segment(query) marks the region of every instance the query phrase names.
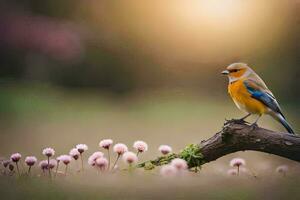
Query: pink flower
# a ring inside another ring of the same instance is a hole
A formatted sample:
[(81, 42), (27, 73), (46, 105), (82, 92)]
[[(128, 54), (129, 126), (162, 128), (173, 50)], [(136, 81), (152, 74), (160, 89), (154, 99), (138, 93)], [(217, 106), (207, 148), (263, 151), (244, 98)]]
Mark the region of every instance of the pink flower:
[(48, 167), (48, 161), (47, 160), (43, 160), (39, 162), (39, 165), (42, 170), (46, 170)]
[(237, 176), (239, 174), (237, 169), (229, 169), (227, 172), (227, 174), (233, 176)]
[(233, 167), (238, 167), (239, 168), (241, 166), (245, 166), (246, 164), (245, 160), (241, 158), (235, 158), (230, 161), (230, 166)]
[(76, 146), (76, 147), (79, 153), (82, 154), (83, 152), (88, 150), (88, 146), (85, 144), (79, 144), (77, 145)]
[(134, 148), (139, 152), (141, 153), (147, 151), (148, 149), (148, 145), (143, 141), (136, 141), (135, 143), (134, 141), (133, 148)]
[(48, 157), (54, 156), (55, 154), (55, 152), (53, 148), (45, 148), (45, 150), (44, 148), (42, 152), (43, 154), (44, 155)]
[(288, 171), (289, 169), (287, 165), (281, 165), (277, 167), (276, 170), (277, 173), (284, 174), (285, 175)]
[(2, 163), (5, 168), (7, 168), (7, 167), (10, 163), (12, 161), (8, 160), (4, 160)]
[(188, 167), (187, 162), (185, 160), (178, 158), (176, 158), (172, 160), (170, 165), (171, 165), (177, 169), (178, 170), (186, 170)]
[(49, 159), (49, 166), (48, 164), (49, 169), (53, 169), (57, 164), (57, 161), (55, 159), (51, 159), (50, 161)]
[(57, 161), (61, 161), (62, 162), (66, 165), (67, 165), (71, 162), (72, 158), (71, 156), (67, 155), (62, 155), (58, 157), (57, 156)]
[(169, 177), (174, 176), (176, 175), (178, 171), (177, 168), (172, 165), (165, 165), (163, 166), (162, 166), (160, 170), (160, 174), (165, 177)]
[(95, 162), (96, 166), (97, 166), (101, 169), (99, 170), (106, 170), (108, 166), (108, 160), (106, 158), (102, 157), (98, 158), (97, 158)]
[(28, 166), (32, 166), (37, 162), (37, 158), (33, 156), (28, 156), (25, 158), (25, 162)]
[(14, 170), (14, 165), (10, 164), (9, 165), (9, 170), (12, 171)]
[(22, 157), (20, 153), (15, 153), (13, 154), (12, 154), (10, 158), (11, 160), (12, 161), (17, 163), (21, 158)]
[(94, 152), (88, 159), (88, 164), (92, 166), (96, 166), (95, 165), (96, 158), (97, 159), (105, 156), (104, 155), (102, 152), (98, 151), (96, 152)]
[(172, 148), (170, 146), (166, 145), (161, 145), (158, 150), (164, 155), (166, 155), (172, 152)]
[(77, 148), (74, 148), (70, 150), (69, 155), (71, 156), (76, 160), (79, 158), (80, 154)]
[(113, 151), (119, 155), (121, 155), (128, 151), (128, 149), (126, 145), (121, 143), (117, 143), (119, 144), (115, 144), (113, 148)]
[(138, 158), (136, 154), (132, 152), (125, 152), (123, 155), (123, 161), (128, 164), (132, 164), (137, 162), (138, 160)]
[(105, 149), (109, 149), (109, 147), (113, 144), (113, 140), (109, 139), (105, 139), (100, 141), (99, 146)]

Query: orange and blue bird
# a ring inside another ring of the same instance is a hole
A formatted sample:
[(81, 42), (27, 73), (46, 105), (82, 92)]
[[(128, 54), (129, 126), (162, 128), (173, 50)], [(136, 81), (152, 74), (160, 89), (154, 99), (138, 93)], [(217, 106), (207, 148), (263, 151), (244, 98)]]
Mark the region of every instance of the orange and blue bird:
[(227, 69), (222, 72), (223, 75), (227, 75), (229, 79), (228, 91), (230, 95), (237, 107), (241, 110), (246, 112), (248, 114), (246, 116), (238, 120), (238, 121), (242, 122), (251, 115), (256, 115), (258, 116), (256, 120), (252, 125), (253, 127), (257, 126), (257, 122), (263, 114), (267, 114), (271, 116), (282, 124), (290, 134), (295, 134), (282, 112), (280, 107), (276, 99), (273, 94), (268, 88), (264, 82), (247, 64), (243, 63), (233, 63), (228, 66)]

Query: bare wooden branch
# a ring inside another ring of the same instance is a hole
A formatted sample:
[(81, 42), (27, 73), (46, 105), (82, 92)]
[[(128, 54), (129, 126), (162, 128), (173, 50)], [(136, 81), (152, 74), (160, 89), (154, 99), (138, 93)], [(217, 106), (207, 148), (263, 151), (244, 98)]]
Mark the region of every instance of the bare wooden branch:
[(296, 161), (300, 162), (300, 137), (296, 135), (292, 135), (287, 133), (276, 132), (269, 130), (257, 127), (254, 128), (248, 125), (234, 122), (232, 121), (224, 124), (223, 130), (217, 133), (212, 137), (200, 143), (201, 149), (205, 162), (209, 162), (217, 159), (225, 155), (239, 151), (251, 150), (264, 152), (280, 156)]

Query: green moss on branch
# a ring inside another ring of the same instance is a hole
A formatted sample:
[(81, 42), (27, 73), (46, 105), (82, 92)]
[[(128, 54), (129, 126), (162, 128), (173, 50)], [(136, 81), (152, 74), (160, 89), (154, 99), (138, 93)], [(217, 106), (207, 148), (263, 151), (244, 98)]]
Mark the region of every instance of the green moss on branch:
[(173, 153), (165, 156), (161, 156), (153, 160), (151, 160), (141, 163), (136, 166), (139, 168), (143, 168), (146, 170), (151, 170), (155, 168), (156, 166), (160, 166), (165, 165), (171, 162), (173, 159), (178, 158), (184, 159), (187, 163), (189, 168), (194, 168), (197, 170), (198, 167), (205, 163), (203, 156), (201, 152), (201, 147), (195, 144), (191, 144), (186, 147), (178, 154)]

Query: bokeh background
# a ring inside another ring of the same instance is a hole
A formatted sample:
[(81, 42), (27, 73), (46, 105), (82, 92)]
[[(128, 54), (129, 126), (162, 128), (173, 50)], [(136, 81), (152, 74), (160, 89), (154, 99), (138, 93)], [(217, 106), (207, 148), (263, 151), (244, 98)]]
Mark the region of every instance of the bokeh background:
[[(100, 139), (111, 138), (117, 142), (124, 142), (130, 146), (137, 139), (148, 141), (150, 148), (142, 159), (149, 159), (158, 155), (157, 148), (160, 144), (170, 144), (177, 152), (189, 143), (196, 143), (207, 138), (220, 130), (225, 118), (237, 118), (243, 115), (234, 105), (227, 94), (227, 79), (219, 74), (229, 64), (235, 62), (246, 62), (258, 72), (278, 99), (285, 114), (295, 130), (299, 132), (300, 95), (299, 91), (300, 59), (300, 0), (283, 1), (277, 0), (177, 0), (153, 1), (125, 0), (116, 1), (106, 0), (22, 0), (1, 0), (0, 6), (0, 157), (7, 157), (12, 153), (18, 151), (25, 155), (33, 154), (42, 159), (41, 149), (50, 145), (55, 148), (58, 154), (67, 153), (76, 143), (87, 143), (91, 152), (97, 150)], [(272, 171), (280, 164), (288, 164), (294, 173), (300, 170), (298, 164), (275, 156), (254, 152), (245, 152), (227, 156), (203, 167), (204, 178), (185, 182), (185, 185), (202, 186), (212, 191), (217, 172), (226, 171), (228, 159), (238, 155), (247, 159), (250, 167), (263, 174), (260, 169)], [(225, 190), (219, 196), (252, 198), (263, 194), (264, 190), (255, 191), (254, 183), (250, 179), (249, 187), (253, 189), (252, 194), (247, 197), (247, 191), (243, 190), (236, 196)], [(285, 130), (279, 124), (268, 117), (264, 117), (260, 122), (260, 126), (281, 131)], [(149, 188), (140, 190), (140, 195), (147, 194), (151, 198), (151, 189), (155, 184), (149, 184)], [(285, 193), (287, 188), (282, 188), (278, 193), (295, 197), (293, 193)], [(21, 195), (27, 194), (28, 190), (17, 185)], [(198, 198), (201, 194), (194, 188), (192, 197)], [(215, 180), (221, 186), (225, 180), (219, 177)], [(172, 197), (184, 198), (185, 191)], [(60, 193), (52, 188), (53, 195)], [(270, 181), (277, 186), (276, 179)], [(206, 186), (202, 180), (209, 180)], [(233, 183), (237, 188), (241, 183)], [(65, 194), (72, 193), (70, 188)], [(19, 193), (12, 192), (13, 197)], [(171, 198), (173, 194), (165, 193)], [(181, 188), (177, 184), (173, 188)], [(159, 189), (152, 189), (157, 193)], [(92, 193), (89, 198), (95, 197)]]

